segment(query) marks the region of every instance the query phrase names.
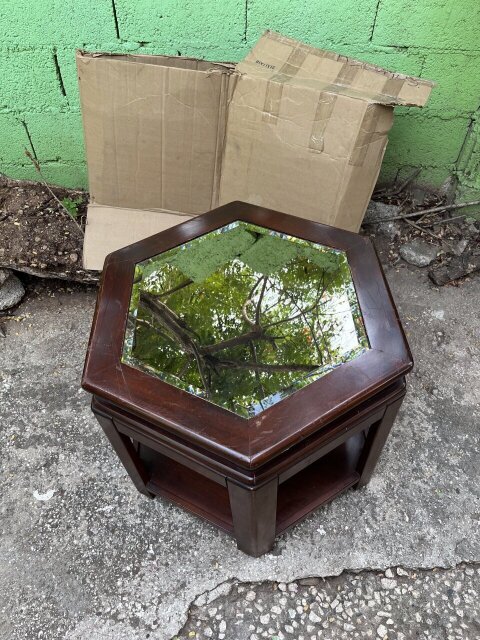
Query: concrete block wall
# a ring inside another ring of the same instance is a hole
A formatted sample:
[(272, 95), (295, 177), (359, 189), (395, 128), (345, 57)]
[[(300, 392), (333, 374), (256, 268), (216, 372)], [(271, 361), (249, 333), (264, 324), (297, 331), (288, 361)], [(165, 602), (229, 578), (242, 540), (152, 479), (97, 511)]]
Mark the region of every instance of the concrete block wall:
[(75, 187), (87, 187), (87, 182), (75, 64), (75, 49), (184, 55), (216, 60), (236, 61), (243, 57), (264, 30), (270, 28), (312, 44), (378, 64), (392, 70), (435, 80), (438, 84), (425, 110), (398, 108), (381, 174), (381, 182), (387, 182), (421, 167), (419, 182), (439, 187), (450, 175), (458, 179), (460, 192), (470, 194), (480, 190), (479, 165), (480, 161), (479, 90), (480, 46), (480, 3), (476, 0), (205, 0), (36, 0), (2, 0), (0, 7), (0, 171), (14, 177), (36, 179), (36, 172), (24, 152), (25, 147), (37, 157), (45, 177), (49, 182)]

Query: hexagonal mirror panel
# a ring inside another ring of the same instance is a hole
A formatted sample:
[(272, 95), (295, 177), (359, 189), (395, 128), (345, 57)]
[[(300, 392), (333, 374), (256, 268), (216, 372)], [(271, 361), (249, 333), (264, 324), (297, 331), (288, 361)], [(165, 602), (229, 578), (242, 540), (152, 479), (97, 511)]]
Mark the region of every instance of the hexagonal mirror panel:
[(237, 221), (142, 262), (136, 265), (123, 351), (123, 363), (141, 370), (185, 391), (203, 398), (245, 418), (256, 415), (324, 375), (334, 368), (357, 357), (369, 347), (348, 263), (344, 252), (241, 221)]

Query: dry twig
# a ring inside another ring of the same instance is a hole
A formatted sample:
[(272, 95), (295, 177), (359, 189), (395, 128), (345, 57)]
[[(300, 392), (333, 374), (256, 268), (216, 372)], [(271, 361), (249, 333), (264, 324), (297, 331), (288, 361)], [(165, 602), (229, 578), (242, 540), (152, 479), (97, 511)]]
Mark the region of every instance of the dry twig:
[(449, 218), (441, 220), (433, 220), (426, 223), (425, 222), (425, 227), (427, 227), (447, 224), (464, 218), (469, 216), (469, 214), (462, 214)]
[[(455, 204), (437, 206), (429, 209), (419, 210), (414, 212), (410, 212), (390, 217), (385, 217), (368, 224), (379, 224), (388, 221), (397, 220), (419, 216), (424, 216), (428, 214), (432, 214), (439, 213), (444, 211), (458, 209), (467, 207), (480, 205), (480, 200), (473, 201)], [(462, 217), (468, 216), (470, 214), (466, 213)]]
[(68, 210), (62, 202), (56, 195), (51, 188), (45, 179), (42, 173), (38, 160), (33, 156), (29, 150), (25, 148), (25, 155), (29, 158), (40, 177), (42, 183), (52, 196), (57, 202), (60, 206), (63, 212), (67, 215), (69, 219), (73, 221), (79, 230), (83, 237), (84, 236), (84, 232), (81, 226), (70, 214)]
[(437, 240), (437, 241), (442, 242), (442, 239), (437, 236), (437, 235), (425, 228), (421, 227), (413, 222), (407, 219), (404, 221), (410, 226), (421, 232), (430, 236)]
[(409, 176), (396, 188), (394, 184), (391, 188), (386, 188), (376, 191), (374, 195), (385, 195), (391, 197), (400, 194), (420, 173), (422, 169), (418, 168)]

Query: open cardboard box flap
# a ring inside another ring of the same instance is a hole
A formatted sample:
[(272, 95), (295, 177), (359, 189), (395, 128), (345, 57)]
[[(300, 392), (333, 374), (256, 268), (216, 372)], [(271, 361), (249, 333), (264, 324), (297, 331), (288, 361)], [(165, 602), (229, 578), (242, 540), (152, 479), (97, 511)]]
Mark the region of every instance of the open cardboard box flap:
[(330, 51), (320, 49), (304, 44), (275, 32), (267, 31), (248, 54), (245, 59), (236, 65), (236, 72), (279, 84), (287, 83), (297, 87), (303, 87), (323, 92), (342, 95), (388, 106), (424, 106), (434, 84), (430, 81), (390, 72), (380, 67), (353, 59)]
[(298, 42), (268, 31), (238, 66), (186, 58), (163, 56), (118, 55), (77, 52), (77, 61), (91, 197), (84, 248), (84, 267), (101, 270), (107, 253), (230, 201), (242, 200), (357, 232), (377, 178), (393, 118), (393, 105), (424, 106), (434, 83), (397, 74)]

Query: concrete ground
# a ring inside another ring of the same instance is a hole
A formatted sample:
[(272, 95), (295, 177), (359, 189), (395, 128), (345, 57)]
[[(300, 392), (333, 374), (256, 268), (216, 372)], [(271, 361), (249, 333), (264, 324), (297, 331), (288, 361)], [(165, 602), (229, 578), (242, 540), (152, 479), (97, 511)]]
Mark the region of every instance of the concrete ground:
[(286, 584), (269, 582), (233, 584), (228, 594), (216, 598), (206, 606), (202, 604), (191, 606), (189, 620), (176, 638), (237, 638), (283, 640), (305, 640), (365, 638), (409, 640), (413, 638), (472, 639), (480, 637), (480, 622), (478, 616), (478, 603), (480, 588), (480, 569), (462, 564), (453, 569), (407, 570), (400, 567), (380, 572), (345, 573), (333, 578), (308, 578)]
[(89, 411), (89, 396), (78, 388), (95, 299), (94, 290), (36, 289), (16, 311), (17, 319), (5, 320), (6, 338), (0, 337), (0, 437), (1, 441), (0, 514), (0, 640), (85, 640), (127, 640), (208, 637), (232, 640), (264, 638), (332, 639), (341, 638), (479, 638), (480, 509), (479, 490), (480, 325), (479, 318), (480, 278), (468, 280), (457, 287), (432, 288), (424, 271), (402, 265), (386, 270), (417, 364), (409, 379), (409, 392), (373, 479), (364, 490), (348, 492), (278, 539), (274, 552), (256, 560), (239, 552), (229, 537), (178, 508), (159, 500), (151, 501), (137, 493)]

